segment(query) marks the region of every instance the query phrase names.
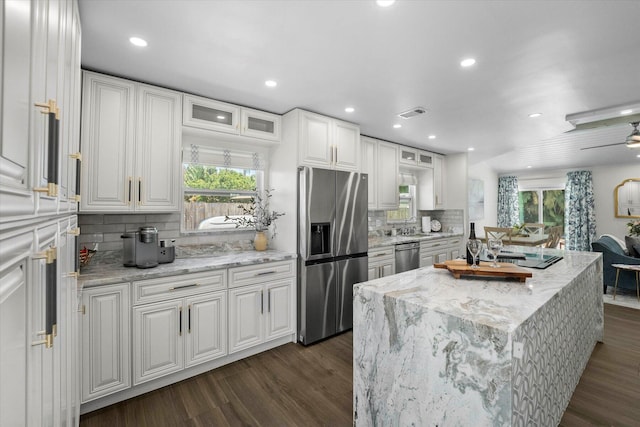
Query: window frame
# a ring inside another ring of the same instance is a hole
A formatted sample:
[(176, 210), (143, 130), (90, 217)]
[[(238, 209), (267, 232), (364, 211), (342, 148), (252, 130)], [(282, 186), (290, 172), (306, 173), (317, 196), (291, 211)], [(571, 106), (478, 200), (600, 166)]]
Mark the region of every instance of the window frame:
[[(181, 184), (180, 229), (181, 234), (193, 236), (206, 235), (217, 235), (233, 233), (246, 233), (253, 230), (252, 226), (243, 226), (237, 227), (234, 223), (230, 222), (225, 226), (219, 229), (189, 230), (185, 228), (185, 197), (189, 195), (199, 194), (206, 195), (237, 195), (254, 196), (264, 191), (268, 186), (267, 180), (268, 174), (268, 151), (251, 147), (234, 147), (223, 144), (213, 144), (200, 145), (203, 150), (220, 151), (228, 151), (233, 157), (233, 154), (244, 156), (257, 154), (260, 158), (261, 168), (253, 168), (231, 164), (215, 164), (219, 162), (212, 162), (200, 161), (194, 162), (189, 160), (188, 154), (189, 146), (185, 143), (183, 149), (181, 167), (182, 167)], [(256, 181), (256, 191), (242, 190), (212, 189), (202, 189), (202, 190), (191, 188), (185, 186), (184, 173), (186, 165), (200, 165), (208, 167), (250, 170), (255, 171)]]

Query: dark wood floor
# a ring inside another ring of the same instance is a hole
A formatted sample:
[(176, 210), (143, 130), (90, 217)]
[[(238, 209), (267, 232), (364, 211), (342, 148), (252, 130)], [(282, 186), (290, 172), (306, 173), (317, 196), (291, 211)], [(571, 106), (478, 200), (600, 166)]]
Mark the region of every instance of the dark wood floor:
[[(315, 425), (352, 426), (352, 334), (349, 332), (306, 348), (296, 344), (289, 344), (144, 395), (82, 416), (80, 426), (249, 426), (311, 426)], [(605, 304), (605, 341), (596, 347), (560, 424), (565, 427), (596, 425), (601, 426), (640, 426), (640, 310)]]

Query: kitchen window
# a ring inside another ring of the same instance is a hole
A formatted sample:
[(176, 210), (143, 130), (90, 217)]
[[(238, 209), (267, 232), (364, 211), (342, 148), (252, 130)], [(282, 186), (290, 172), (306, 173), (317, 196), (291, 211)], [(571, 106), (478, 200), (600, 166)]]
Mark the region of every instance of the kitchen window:
[(417, 179), (413, 174), (400, 173), (399, 200), (399, 207), (397, 210), (387, 211), (387, 224), (400, 223), (416, 222), (416, 185)]
[(242, 205), (248, 207), (257, 192), (264, 190), (264, 156), (260, 153), (243, 152), (197, 145), (191, 145), (183, 150), (183, 192), (182, 231), (187, 233), (198, 232), (232, 231), (238, 229), (233, 222), (225, 221), (226, 216), (238, 216), (243, 214)]

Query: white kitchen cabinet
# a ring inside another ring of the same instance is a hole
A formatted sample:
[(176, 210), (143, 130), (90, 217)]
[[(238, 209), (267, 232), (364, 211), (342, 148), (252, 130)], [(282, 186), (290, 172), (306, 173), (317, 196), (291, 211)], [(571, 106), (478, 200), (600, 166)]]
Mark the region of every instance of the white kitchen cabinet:
[(133, 337), (134, 385), (182, 370), (184, 366), (183, 335), (183, 300), (171, 300), (163, 302), (143, 305), (133, 308)]
[(433, 160), (434, 154), (425, 151), (419, 150), (418, 149), (417, 156), (417, 166), (421, 168), (433, 168)]
[(178, 211), (180, 207), (180, 195), (181, 109), (182, 101), (180, 93), (90, 72), (84, 72), (82, 115), (82, 146), (83, 164), (81, 178), (81, 212), (161, 212)]
[(82, 293), (82, 318), (81, 322), (82, 340), (82, 403), (87, 402), (131, 387), (130, 320), (130, 283), (125, 283), (85, 288)]
[(446, 240), (442, 239), (436, 240), (424, 240), (420, 242), (420, 261), (419, 266), (422, 267), (431, 266), (437, 263), (441, 263), (449, 259), (449, 249)]
[(264, 341), (264, 318), (263, 314), (264, 292), (264, 287), (261, 283), (260, 285), (246, 286), (229, 290), (229, 353), (231, 353), (260, 344)]
[(296, 110), (298, 117), (298, 124), (299, 164), (309, 166), (351, 171), (358, 171), (360, 164), (360, 141), (359, 126), (302, 110)]
[(397, 145), (367, 137), (362, 137), (361, 142), (361, 152), (362, 156), (361, 165), (361, 172), (369, 174), (368, 185), (368, 209), (373, 210), (393, 210), (398, 208), (399, 201), (398, 188), (398, 150)]
[(229, 269), (229, 354), (234, 353), (295, 332), (294, 311), (295, 270), (293, 261), (284, 261), (233, 268)]
[(388, 246), (384, 247), (381, 247), (369, 250), (368, 255), (368, 280), (371, 280), (395, 274), (395, 246)]
[(227, 355), (227, 314), (226, 270), (216, 270), (210, 272), (198, 273), (138, 281), (133, 283), (133, 342), (134, 385), (150, 381), (195, 365)]
[(448, 238), (432, 240), (424, 240), (420, 242), (420, 267), (430, 266), (436, 263), (443, 263), (444, 261), (458, 258), (460, 253), (460, 246), (462, 239), (461, 237), (455, 237), (453, 238)]
[(418, 150), (414, 148), (408, 147), (400, 146), (399, 151), (399, 162), (401, 165), (412, 166), (417, 166)]
[(183, 122), (185, 126), (260, 139), (274, 141), (280, 141), (281, 135), (281, 116), (265, 112), (192, 95), (184, 94)]
[(185, 339), (185, 366), (188, 367), (223, 356), (227, 354), (227, 291), (216, 292), (216, 293), (191, 297), (186, 299), (187, 309), (187, 325)]
[(444, 178), (445, 174), (445, 163), (444, 156), (440, 155), (433, 155), (433, 181), (434, 203), (434, 209), (444, 209), (445, 207)]
[[(31, 350), (31, 341), (34, 337), (29, 327), (25, 313), (29, 305), (27, 300), (29, 284), (36, 284), (29, 280), (29, 270), (33, 253), (34, 233), (30, 226), (28, 229), (23, 229), (0, 235), (0, 304), (0, 379), (0, 426), (17, 426), (26, 425), (27, 403), (27, 357)], [(35, 337), (39, 342), (42, 337)]]

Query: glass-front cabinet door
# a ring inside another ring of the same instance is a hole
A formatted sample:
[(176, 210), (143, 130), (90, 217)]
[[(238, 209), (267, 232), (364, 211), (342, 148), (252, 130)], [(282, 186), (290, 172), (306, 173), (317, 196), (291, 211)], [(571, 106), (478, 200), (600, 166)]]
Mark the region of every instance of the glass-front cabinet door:
[(184, 95), (183, 121), (183, 125), (199, 128), (225, 132), (230, 133), (239, 133), (239, 128), (240, 108), (234, 105), (190, 95)]
[(241, 134), (249, 136), (264, 139), (279, 141), (281, 136), (281, 116), (247, 108), (241, 108)]
[(405, 147), (401, 147), (400, 152), (400, 163), (403, 164), (412, 165), (416, 165), (417, 163), (417, 150)]
[(432, 154), (427, 152), (421, 151), (418, 152), (417, 160), (418, 166), (425, 167), (433, 167), (433, 158)]

